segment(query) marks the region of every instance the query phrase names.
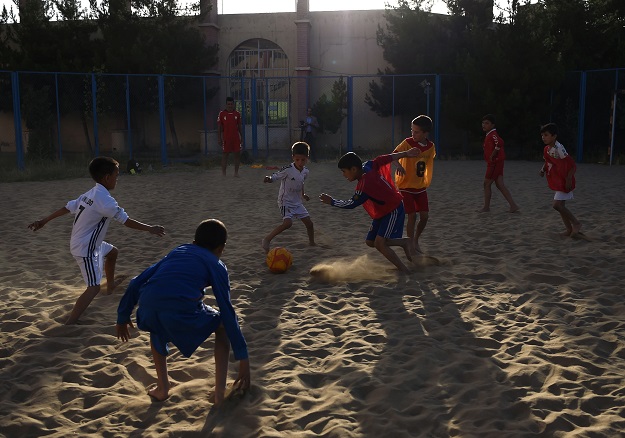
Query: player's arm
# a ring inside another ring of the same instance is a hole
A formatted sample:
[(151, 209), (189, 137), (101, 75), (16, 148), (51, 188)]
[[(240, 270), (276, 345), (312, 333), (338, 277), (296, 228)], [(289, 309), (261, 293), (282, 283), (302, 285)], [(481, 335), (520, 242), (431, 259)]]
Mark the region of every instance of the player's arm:
[(304, 200), (309, 201), (309, 196), (305, 194), (304, 182), (303, 184), (302, 182), (302, 190), (301, 195)]
[(218, 115), (217, 121), (217, 125), (218, 129), (217, 128), (218, 142), (221, 145), (223, 145), (223, 126), (221, 122), (220, 116)]
[(370, 198), (364, 193), (360, 192), (355, 192), (353, 196), (348, 200), (337, 200), (331, 197), (330, 195), (323, 193), (319, 196), (320, 200), (324, 203), (336, 207), (346, 209), (353, 209), (361, 205)]
[(395, 152), (390, 154), (392, 161), (397, 161), (402, 158), (412, 157), (416, 157), (420, 154), (420, 150), (417, 148), (410, 148), (410, 149), (400, 152)]
[(56, 218), (64, 215), (70, 212), (66, 207), (62, 207), (45, 218), (35, 221), (28, 225), (28, 228), (34, 231), (36, 231), (43, 227), (46, 223)]
[(139, 275), (131, 280), (126, 290), (119, 303), (117, 311), (118, 314), (116, 326), (116, 336), (124, 342), (128, 341), (130, 337), (129, 327), (134, 327), (131, 320), (131, 315), (140, 298), (141, 288), (154, 274), (162, 262), (162, 260), (146, 269)]
[(151, 234), (154, 234), (160, 237), (166, 234), (164, 227), (159, 225), (149, 225), (135, 220), (130, 218), (128, 218), (124, 223), (124, 225), (132, 229), (143, 231), (147, 231)]

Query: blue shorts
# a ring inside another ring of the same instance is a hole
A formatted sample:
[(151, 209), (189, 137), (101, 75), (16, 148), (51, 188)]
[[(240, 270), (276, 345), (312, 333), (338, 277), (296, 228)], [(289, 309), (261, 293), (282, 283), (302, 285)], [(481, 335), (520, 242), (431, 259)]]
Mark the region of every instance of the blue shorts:
[(150, 332), (150, 339), (153, 346), (161, 355), (166, 356), (170, 353), (168, 343), (173, 343), (185, 357), (190, 357), (195, 350), (221, 325), (221, 318), (219, 312), (200, 301), (196, 305), (192, 304), (188, 310), (173, 309), (169, 310), (151, 308), (140, 305), (137, 311), (137, 325), (139, 329)]
[(367, 241), (373, 241), (378, 235), (387, 239), (391, 239), (402, 238), (404, 224), (405, 212), (403, 202), (396, 209), (379, 219), (374, 219), (372, 223), (366, 238)]

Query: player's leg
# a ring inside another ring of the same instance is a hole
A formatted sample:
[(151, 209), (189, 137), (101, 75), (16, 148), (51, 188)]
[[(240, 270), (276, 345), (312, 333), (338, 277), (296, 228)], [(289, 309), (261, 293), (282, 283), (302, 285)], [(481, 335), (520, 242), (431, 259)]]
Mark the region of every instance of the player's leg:
[(117, 248), (110, 244), (106, 242), (102, 242), (100, 253), (100, 258), (104, 258), (104, 271), (107, 282), (107, 286), (106, 295), (111, 294), (119, 284), (121, 282), (115, 280), (115, 271), (117, 258), (119, 252)]
[(88, 286), (84, 292), (80, 296), (77, 300), (65, 324), (66, 325), (76, 324), (79, 318), (87, 308), (92, 301), (98, 294), (100, 291), (100, 284), (92, 286)]
[(312, 246), (316, 245), (314, 238), (314, 226), (310, 216), (307, 216), (302, 218), (301, 219), (304, 224), (306, 228), (309, 240), (309, 244)]
[(221, 167), (223, 177), (224, 176), (226, 176), (226, 172), (228, 157), (229, 153), (224, 151), (222, 154)]
[(419, 245), (419, 239), (423, 232), (427, 224), (429, 217), (429, 211), (419, 211), (419, 221), (417, 225), (415, 238), (413, 240), (413, 246), (415, 251), (420, 253), (422, 252)]
[(483, 208), (478, 212), (486, 212), (490, 211), (490, 203), (492, 195), (492, 190), (491, 185), (492, 187), (493, 180), (486, 178), (485, 178), (483, 182), (483, 189), (484, 201)]
[(514, 201), (510, 192), (504, 184), (503, 175), (498, 175), (495, 181), (496, 186), (501, 193), (509, 204), (510, 207), (509, 212), (513, 213), (519, 211), (519, 207)]
[[(290, 217), (284, 217), (282, 223), (276, 227), (263, 239), (261, 243), (262, 247), (266, 253), (269, 251), (269, 247), (272, 239), (287, 229), (291, 228), (293, 222)], [(286, 213), (285, 207), (280, 208)]]
[(403, 233), (405, 212), (402, 202), (399, 207), (379, 220), (379, 226), (374, 241), (374, 247), (402, 272), (409, 272), (409, 270), (399, 258), (390, 246), (401, 246), (404, 250), (408, 258), (412, 260), (412, 245), (409, 238), (402, 238)]
[(492, 194), (492, 184), (496, 178), (497, 174), (497, 168), (495, 163), (487, 163), (487, 167), (483, 183), (484, 204), (482, 209), (478, 212), (486, 212), (490, 211), (490, 205)]
[(240, 164), (240, 157), (241, 153), (240, 150), (236, 152), (234, 152), (234, 175), (235, 177), (239, 177), (239, 173), (238, 175)]
[(75, 303), (65, 324), (66, 325), (76, 324), (79, 318), (100, 291), (100, 284), (102, 276), (102, 268), (98, 257), (74, 257), (79, 266), (84, 280), (87, 286), (86, 290), (82, 293)]
[(562, 234), (566, 236), (573, 236), (580, 232), (581, 224), (573, 214), (566, 208), (564, 200), (554, 200), (553, 204), (553, 208), (559, 213), (564, 224), (566, 229), (566, 231)]
[(154, 388), (148, 391), (148, 394), (157, 401), (165, 401), (169, 396), (170, 383), (168, 378), (167, 367), (167, 357), (158, 352), (151, 339), (150, 344), (157, 377), (157, 386)]
[(223, 326), (222, 324), (215, 332), (214, 358), (215, 362), (215, 404), (219, 404), (224, 400), (227, 376), (229, 350), (230, 344)]

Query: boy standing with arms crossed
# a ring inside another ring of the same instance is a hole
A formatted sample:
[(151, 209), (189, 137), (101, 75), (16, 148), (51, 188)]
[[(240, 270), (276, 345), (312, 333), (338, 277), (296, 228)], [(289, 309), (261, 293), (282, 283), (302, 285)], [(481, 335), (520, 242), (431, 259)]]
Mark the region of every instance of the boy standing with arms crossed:
[(103, 240), (112, 219), (130, 228), (161, 236), (165, 234), (163, 226), (151, 226), (129, 218), (128, 214), (120, 207), (110, 193), (116, 186), (119, 173), (119, 163), (114, 159), (107, 157), (96, 157), (89, 163), (89, 172), (96, 184), (93, 188), (76, 199), (69, 202), (63, 207), (43, 219), (34, 222), (28, 225), (31, 230), (36, 231), (40, 229), (53, 219), (72, 212), (75, 216), (70, 241), (70, 250), (80, 268), (87, 287), (85, 291), (77, 300), (65, 324), (75, 324), (94, 298), (100, 291), (100, 285), (103, 268), (107, 279), (107, 294), (111, 293), (117, 285), (114, 279), (115, 266), (118, 253), (118, 249)]
[(490, 211), (490, 204), (492, 193), (492, 188), (493, 181), (510, 206), (509, 212), (512, 213), (519, 211), (519, 207), (514, 201), (511, 194), (505, 185), (503, 179), (504, 162), (505, 158), (504, 141), (498, 134), (495, 127), (495, 116), (491, 114), (487, 114), (482, 119), (481, 128), (486, 134), (483, 145), (484, 154), (484, 158), (487, 164), (487, 168), (483, 184), (484, 190), (484, 207), (478, 212), (486, 212)]
[[(227, 238), (226, 226), (220, 220), (210, 219), (202, 222), (196, 229), (193, 243), (181, 245), (173, 250), (164, 258), (144, 271), (131, 281), (118, 306), (118, 317), (116, 326), (117, 338), (125, 342), (130, 338), (129, 327), (132, 327), (131, 316), (134, 307), (139, 304), (136, 314), (137, 328), (150, 332), (150, 344), (157, 375), (157, 385), (147, 393), (157, 401), (163, 401), (169, 397), (170, 384), (167, 371), (168, 342), (173, 343), (185, 357), (189, 357), (214, 331), (215, 335), (214, 355), (215, 365), (215, 405), (224, 401), (226, 385), (230, 344), (232, 344), (235, 359), (240, 360), (238, 377), (232, 389), (245, 391), (250, 385), (250, 371), (247, 346), (230, 299), (230, 286), (227, 268), (220, 258), (224, 250)], [(220, 311), (204, 304), (204, 289), (210, 285)]]
[(264, 176), (264, 183), (270, 183), (280, 180), (280, 187), (278, 197), (278, 205), (283, 218), (283, 222), (275, 228), (262, 240), (261, 244), (265, 253), (268, 253), (271, 240), (279, 234), (291, 227), (294, 219), (301, 219), (306, 227), (310, 245), (315, 247), (314, 234), (314, 226), (307, 210), (304, 206), (302, 200), (308, 201), (309, 197), (305, 193), (304, 188), (304, 184), (309, 172), (308, 168), (305, 166), (308, 160), (310, 149), (309, 145), (304, 142), (297, 142), (292, 145), (292, 156), (293, 162), (270, 176)]
[(541, 137), (544, 144), (543, 156), (545, 161), (539, 173), (541, 177), (546, 176), (549, 187), (555, 191), (553, 207), (559, 213), (567, 230), (561, 235), (568, 236), (575, 236), (580, 232), (581, 224), (573, 214), (565, 207), (565, 201), (573, 199), (573, 191), (575, 187), (575, 179), (576, 165), (561, 143), (557, 142), (557, 126), (552, 122), (541, 127)]
[(338, 165), (344, 176), (349, 182), (358, 181), (355, 192), (350, 200), (335, 200), (330, 195), (323, 193), (319, 197), (323, 203), (341, 208), (350, 209), (362, 205), (373, 220), (365, 242), (370, 247), (374, 247), (402, 272), (410, 272), (390, 246), (401, 246), (404, 250), (407, 257), (412, 261), (415, 255), (409, 238), (402, 238), (405, 212), (403, 205), (402, 195), (396, 190), (390, 175), (390, 163), (401, 158), (418, 156), (419, 152), (415, 147), (409, 150), (380, 156), (363, 164), (359, 156), (352, 152), (348, 152), (339, 160)]
[[(396, 172), (396, 184), (403, 198), (405, 211), (408, 216), (407, 234), (415, 252), (421, 252), (418, 241), (427, 223), (429, 216), (429, 210), (427, 190), (431, 182), (433, 171), (433, 161), (436, 155), (435, 145), (427, 137), (433, 126), (431, 118), (425, 115), (420, 115), (411, 122), (411, 136), (402, 141), (392, 152), (403, 152), (414, 148), (419, 151), (418, 156), (401, 158), (397, 161)], [(417, 211), (419, 215), (419, 221), (417, 225), (416, 216)]]

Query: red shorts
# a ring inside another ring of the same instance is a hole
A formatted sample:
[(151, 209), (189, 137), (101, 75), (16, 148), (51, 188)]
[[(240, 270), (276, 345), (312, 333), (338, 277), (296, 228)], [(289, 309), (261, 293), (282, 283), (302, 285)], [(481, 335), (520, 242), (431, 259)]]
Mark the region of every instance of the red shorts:
[(224, 138), (223, 145), (223, 152), (226, 153), (236, 152), (240, 152), (241, 148), (240, 140), (238, 138), (234, 139), (232, 139)]
[(400, 190), (403, 197), (404, 207), (407, 214), (418, 212), (429, 212), (429, 208), (427, 192), (426, 190), (416, 193)]
[(493, 162), (487, 163), (487, 169), (485, 175), (485, 179), (496, 180), (499, 176), (503, 176), (504, 165), (504, 161), (499, 161), (497, 162)]

